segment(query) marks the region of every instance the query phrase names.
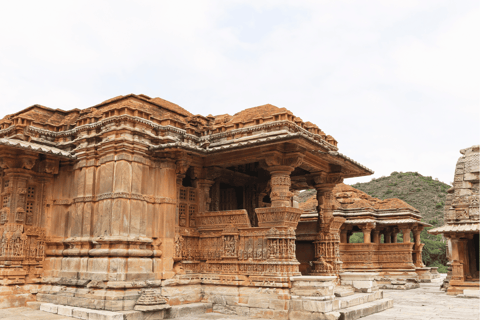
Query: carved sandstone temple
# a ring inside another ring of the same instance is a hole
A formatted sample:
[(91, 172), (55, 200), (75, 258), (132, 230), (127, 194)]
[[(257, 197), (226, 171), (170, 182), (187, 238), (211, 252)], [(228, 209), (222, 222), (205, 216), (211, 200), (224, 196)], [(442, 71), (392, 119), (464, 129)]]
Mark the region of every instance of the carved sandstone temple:
[[(382, 289), (410, 289), (419, 287), (418, 282), (428, 282), (439, 273), (430, 274), (430, 268), (426, 268), (422, 261), (422, 250), (424, 245), (420, 240), (420, 234), (423, 229), (432, 225), (421, 221), (421, 216), (418, 210), (401, 200), (396, 198), (381, 200), (370, 196), (363, 192), (343, 183), (338, 183), (333, 190), (335, 205), (334, 217), (344, 218), (345, 220), (340, 229), (340, 239), (339, 252), (344, 272), (374, 272), (379, 273), (376, 277), (377, 283)], [(308, 191), (299, 200), (299, 206), (304, 212), (301, 217), (297, 231), (297, 237), (298, 245), (302, 248), (301, 267), (307, 275), (310, 271), (309, 261), (313, 260), (313, 249), (312, 240), (316, 238), (316, 231), (315, 222), (318, 218), (316, 193)], [(357, 232), (363, 233), (363, 243), (350, 243), (350, 235)], [(402, 242), (397, 241), (398, 233), (402, 234)]]
[(428, 232), (434, 234), (443, 234), (448, 240), (448, 248), (447, 253), (449, 260), (449, 270), (446, 281), (444, 285), (448, 294), (454, 295), (464, 293), (464, 290), (479, 290), (479, 234), (480, 228), (479, 205), (479, 191), (480, 169), (479, 159), (480, 149), (479, 144), (468, 148), (460, 150), (461, 156), (458, 160), (455, 169), (453, 188), (449, 189), (445, 205), (444, 226), (429, 230)]
[[(309, 188), (316, 189), (318, 215), (312, 222), (314, 257), (310, 273), (329, 285), (320, 290), (311, 289), (324, 300), (333, 299), (333, 288), (342, 269), (340, 257), (341, 228), (346, 219), (343, 215), (334, 215), (336, 205), (333, 189), (346, 178), (370, 175), (372, 171), (338, 152), (337, 141), (310, 122), (304, 122), (286, 109), (268, 105), (247, 109), (234, 115), (206, 116), (194, 115), (177, 105), (159, 98), (131, 94), (114, 98), (87, 109), (66, 111), (35, 105), (0, 120), (0, 185), (1, 197), (0, 234), (0, 307), (15, 306), (33, 300), (61, 305), (113, 311), (141, 310), (146, 311), (167, 309), (175, 305), (213, 301), (220, 287), (227, 288), (239, 305), (250, 310), (250, 317), (291, 318), (294, 281), (303, 281), (297, 260), (296, 229), (303, 210), (292, 206), (293, 191)], [(253, 306), (246, 300), (258, 289), (276, 293), (274, 308)], [(296, 312), (322, 312), (320, 308), (309, 310), (298, 307)]]

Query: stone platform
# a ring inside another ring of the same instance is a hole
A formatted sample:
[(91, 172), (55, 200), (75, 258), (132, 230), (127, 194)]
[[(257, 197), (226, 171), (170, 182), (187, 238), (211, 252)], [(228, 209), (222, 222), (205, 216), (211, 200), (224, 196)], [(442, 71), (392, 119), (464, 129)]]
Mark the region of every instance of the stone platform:
[[(478, 320), (480, 315), (477, 299), (464, 299), (448, 295), (444, 292), (439, 290), (440, 285), (443, 280), (444, 276), (434, 280), (430, 283), (421, 283), (420, 288), (407, 291), (403, 290), (389, 290), (384, 292), (384, 298), (394, 299), (394, 307), (376, 314), (368, 315), (361, 319), (370, 320), (382, 320), (387, 319), (408, 320), (427, 319), (460, 320)], [(20, 308), (13, 308), (0, 310), (0, 320), (41, 320), (45, 319), (60, 320), (72, 320), (73, 318), (32, 309), (25, 307)], [(241, 320), (252, 319), (248, 316), (227, 315), (214, 312), (211, 313), (183, 315), (177, 318), (180, 320), (199, 320), (203, 319), (224, 320)], [(137, 318), (124, 316), (126, 320), (137, 320)], [(355, 294), (340, 299), (348, 298), (352, 299)], [(359, 295), (368, 295), (368, 293), (362, 293)]]

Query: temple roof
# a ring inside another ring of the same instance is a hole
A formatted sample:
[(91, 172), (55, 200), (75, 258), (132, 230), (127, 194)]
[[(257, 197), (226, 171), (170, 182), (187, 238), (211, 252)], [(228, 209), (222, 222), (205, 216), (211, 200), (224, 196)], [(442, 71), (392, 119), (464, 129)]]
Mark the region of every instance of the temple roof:
[[(413, 211), (418, 213), (418, 210), (402, 200), (397, 198), (393, 198), (382, 200), (370, 196), (364, 192), (354, 188), (349, 185), (342, 183), (336, 185), (333, 191), (337, 208), (342, 209), (363, 209), (386, 210), (395, 210), (404, 209)], [(302, 201), (299, 203), (299, 207), (305, 210), (309, 210), (312, 206), (316, 206), (316, 192), (312, 192), (312, 194), (307, 197), (303, 197)]]
[[(153, 154), (181, 151), (200, 157), (209, 157), (214, 166), (225, 159), (224, 154), (237, 152), (252, 151), (252, 155), (240, 161), (262, 162), (260, 148), (277, 148), (289, 147), (284, 152), (300, 152), (305, 156), (301, 165), (304, 172), (341, 172), (344, 178), (370, 175), (373, 171), (337, 151), (337, 141), (331, 136), (326, 134), (314, 124), (296, 117), (291, 111), (269, 104), (245, 109), (233, 115), (225, 114), (214, 116), (194, 115), (178, 105), (161, 98), (152, 98), (145, 95), (130, 94), (112, 98), (85, 109), (75, 109), (68, 111), (48, 108), (37, 104), (3, 118), (0, 122), (0, 138), (11, 138), (68, 150), (73, 156), (81, 149), (94, 142), (108, 141), (101, 135), (115, 127), (122, 126), (133, 132), (137, 143), (142, 143), (144, 148)], [(299, 180), (295, 182), (299, 185), (306, 182)], [(236, 165), (233, 160), (231, 165)]]
[(71, 158), (75, 158), (71, 153), (54, 147), (42, 145), (36, 143), (23, 141), (15, 139), (0, 138), (0, 145), (2, 145), (16, 148), (28, 150), (38, 152), (43, 154), (47, 154), (64, 157)]
[(363, 219), (349, 219), (344, 222), (344, 223), (349, 224), (363, 224), (374, 223), (391, 225), (410, 224), (414, 223), (415, 224), (421, 224), (427, 226), (431, 226), (430, 224), (413, 219), (393, 219), (383, 220)]
[(469, 223), (469, 224), (447, 225), (446, 225), (436, 228), (428, 230), (429, 233), (434, 234), (452, 233), (458, 233), (469, 232), (467, 233), (476, 232), (476, 233), (480, 232), (480, 224), (478, 223)]

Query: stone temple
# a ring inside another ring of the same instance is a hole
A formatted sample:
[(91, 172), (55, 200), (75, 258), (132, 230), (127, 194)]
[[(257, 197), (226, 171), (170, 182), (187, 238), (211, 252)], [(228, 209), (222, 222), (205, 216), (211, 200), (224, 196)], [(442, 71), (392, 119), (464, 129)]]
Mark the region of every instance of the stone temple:
[(480, 165), (479, 161), (480, 149), (479, 144), (459, 151), (462, 155), (457, 162), (455, 169), (453, 188), (449, 189), (445, 205), (445, 225), (428, 231), (433, 234), (443, 234), (448, 240), (449, 272), (444, 284), (444, 288), (450, 295), (462, 294), (479, 290), (479, 233), (480, 229), (479, 198)]
[[(374, 172), (338, 152), (337, 141), (310, 122), (305, 122), (286, 109), (268, 105), (247, 109), (234, 115), (205, 116), (195, 115), (175, 104), (159, 98), (131, 94), (113, 98), (87, 109), (66, 111), (35, 105), (0, 120), (0, 309), (37, 302), (43, 310), (84, 319), (148, 319), (175, 318), (187, 312), (216, 312), (243, 315), (252, 318), (297, 319), (353, 319), (392, 307), (392, 299), (384, 299), (380, 288), (425, 280), (429, 273), (422, 263), (419, 232), (425, 225), (415, 209), (394, 199), (384, 202), (367, 196), (343, 184), (343, 179), (369, 175)], [(314, 206), (308, 208), (293, 201), (294, 191), (315, 189)], [(348, 244), (348, 235), (356, 231), (364, 232), (364, 244)], [(404, 232), (404, 243), (396, 243), (397, 232)]]

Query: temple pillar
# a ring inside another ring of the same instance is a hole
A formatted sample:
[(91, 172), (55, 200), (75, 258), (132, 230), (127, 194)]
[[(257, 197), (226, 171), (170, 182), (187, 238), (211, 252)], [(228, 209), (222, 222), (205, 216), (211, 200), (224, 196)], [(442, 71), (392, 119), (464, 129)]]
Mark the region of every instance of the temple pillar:
[(392, 230), (392, 243), (397, 243), (397, 235), (399, 232), (399, 230), (395, 228), (395, 229)]
[(213, 185), (214, 185), (215, 181), (206, 179), (199, 179), (197, 183), (197, 187), (199, 191), (198, 198), (198, 212), (201, 214), (205, 212), (209, 211), (210, 207), (211, 200), (210, 195), (210, 190)]
[(404, 227), (399, 230), (402, 232), (403, 236), (403, 243), (411, 243), (411, 238), (410, 234), (411, 232), (411, 228)]
[(387, 230), (384, 233), (384, 243), (391, 243), (392, 237), (392, 233), (389, 229), (385, 229)]
[(362, 227), (361, 228), (363, 233), (364, 243), (371, 243), (371, 233), (374, 227), (374, 225), (368, 224)]
[(290, 190), (291, 182), (290, 178), (290, 174), (294, 169), (294, 167), (288, 166), (283, 166), (279, 165), (277, 166), (271, 166), (267, 168), (271, 175), (270, 183), (271, 185), (271, 191), (270, 195), (271, 201), (271, 207), (292, 207), (292, 200), (293, 194)]
[(416, 267), (421, 268), (425, 267), (424, 263), (423, 265), (422, 254), (424, 244), (421, 243), (421, 239), (420, 237), (422, 229), (423, 231), (423, 226), (417, 226), (413, 229), (414, 241), (415, 245), (414, 246), (415, 259), (414, 263)]
[(348, 230), (343, 229), (342, 231), (341, 229), (340, 236), (340, 243), (347, 243)]
[(166, 279), (174, 276), (175, 272), (173, 271), (175, 240), (175, 228), (177, 196), (177, 178), (175, 161), (170, 159), (161, 159), (158, 165), (158, 176), (157, 195), (160, 199), (157, 215), (155, 215), (153, 225), (153, 238), (161, 242), (162, 253), (162, 257), (155, 259), (155, 268), (156, 278)]
[[(176, 183), (176, 187), (177, 199), (181, 198), (180, 197), (180, 190), (182, 186), (182, 182), (185, 177), (185, 175), (183, 174), (177, 174)], [(179, 203), (177, 200), (175, 219), (175, 226), (178, 227), (180, 222), (179, 215)]]
[(452, 270), (452, 280), (463, 281), (464, 281), (464, 277), (465, 275), (462, 261), (460, 261), (460, 253), (461, 239), (460, 239), (456, 237), (452, 237), (451, 239), (452, 249), (451, 255), (452, 263), (451, 262)]
[(468, 277), (470, 274), (470, 266), (468, 254), (468, 239), (462, 238), (458, 240), (459, 259), (460, 261), (463, 265), (463, 271), (464, 279)]
[[(331, 173), (319, 172), (313, 176), (315, 183), (314, 187), (317, 191), (318, 211), (319, 215), (318, 219), (319, 233), (315, 242), (315, 253), (316, 261), (313, 262), (315, 266), (311, 274), (318, 275), (338, 275), (342, 270), (339, 251), (339, 244), (341, 240), (340, 229), (346, 219), (338, 217), (333, 217), (333, 213), (335, 209), (335, 203), (334, 196), (332, 192), (336, 184), (344, 181), (339, 173)], [(347, 233), (343, 233), (343, 240), (346, 242)]]
[[(40, 283), (42, 274), (45, 250), (45, 231), (44, 226), (39, 224), (41, 220), (41, 201), (44, 195), (43, 189), (39, 187), (43, 183), (39, 180), (46, 178), (48, 175), (33, 169), (39, 156), (35, 155), (11, 153), (2, 149), (0, 156), (0, 175), (3, 171), (0, 188), (0, 274), (4, 280), (1, 292), (8, 292), (14, 286), (12, 298), (18, 293), (26, 293), (20, 290), (20, 285), (35, 283)], [(8, 303), (10, 296), (2, 294), (2, 302)]]
[(373, 230), (373, 243), (378, 244), (380, 244), (380, 230)]
[[(186, 176), (186, 173), (189, 167), (189, 162), (186, 160), (182, 159), (177, 161), (176, 164), (176, 199), (180, 199), (180, 190), (182, 186), (183, 182), (183, 180)], [(179, 227), (180, 223), (179, 214), (179, 201), (177, 201), (176, 205), (175, 226)]]
[(211, 197), (212, 199), (210, 211), (220, 211), (220, 182), (216, 180), (212, 187), (212, 195)]

